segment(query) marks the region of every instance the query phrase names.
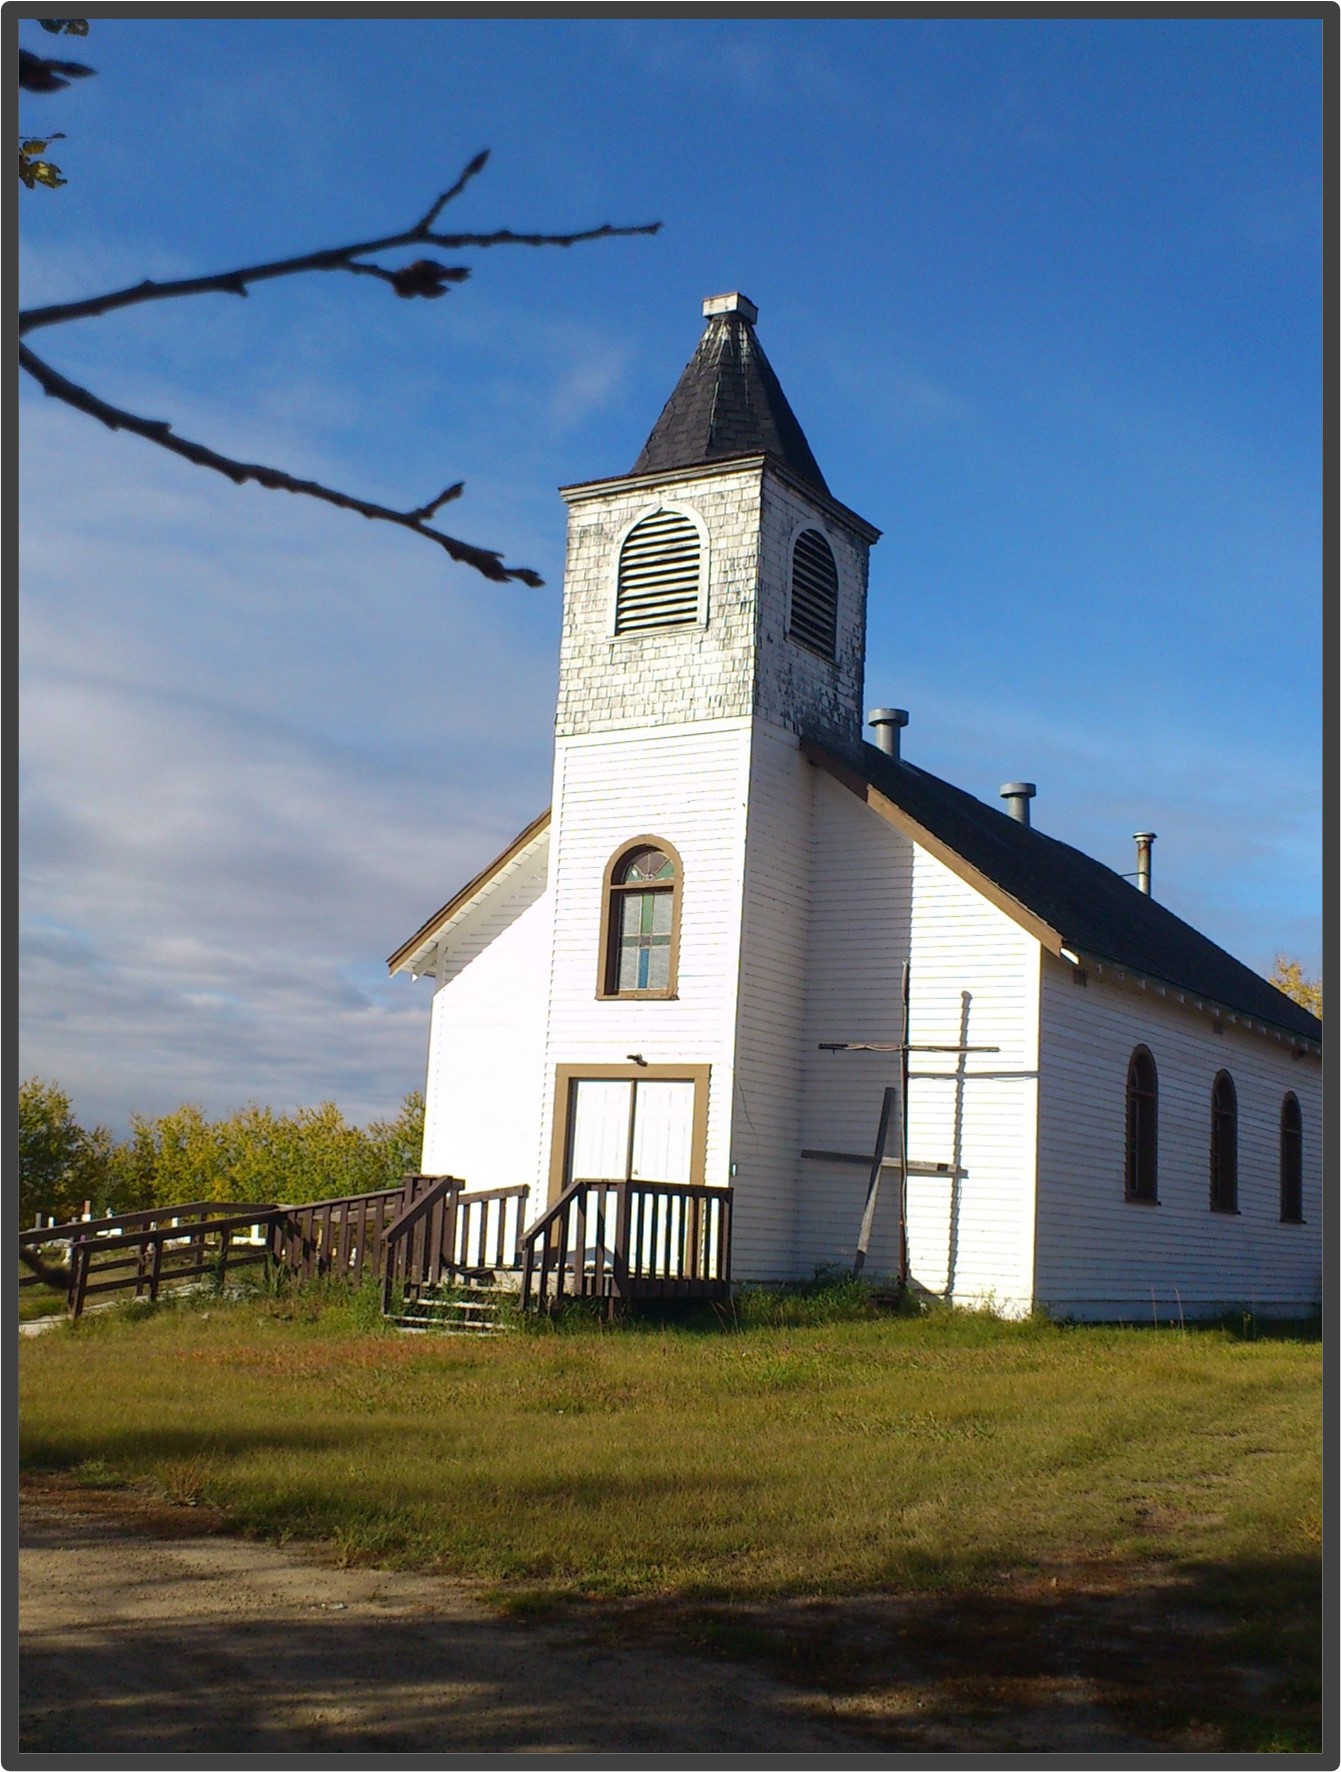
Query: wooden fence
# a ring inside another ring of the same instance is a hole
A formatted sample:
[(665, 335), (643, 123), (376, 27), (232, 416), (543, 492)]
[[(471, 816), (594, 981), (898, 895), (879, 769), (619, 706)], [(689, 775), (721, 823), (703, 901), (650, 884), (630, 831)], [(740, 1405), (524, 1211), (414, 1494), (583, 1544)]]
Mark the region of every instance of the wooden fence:
[[(277, 1206), (197, 1201), (188, 1205), (152, 1209), (31, 1229), (19, 1234), (20, 1251), (34, 1253), (63, 1244), (69, 1254), (62, 1274), (68, 1315), (78, 1318), (91, 1295), (122, 1291), (156, 1300), (166, 1286), (199, 1281), (207, 1275), (223, 1280), (225, 1274), (269, 1260), (269, 1237)], [(20, 1276), (20, 1289), (51, 1283), (36, 1272)]]
[(359, 1196), (342, 1197), (301, 1205), (275, 1208), (270, 1221), (269, 1248), (271, 1256), (279, 1270), (304, 1280), (325, 1276), (340, 1277), (356, 1282), (365, 1274), (380, 1274), (385, 1256), (387, 1234), (401, 1210), (410, 1183), (423, 1179), (409, 1176), (403, 1185)]
[[(209, 1279), (220, 1281), (244, 1268), (268, 1263), (302, 1280), (328, 1275), (356, 1281), (365, 1273), (378, 1274), (385, 1258), (386, 1234), (408, 1199), (413, 1200), (433, 1178), (413, 1176), (391, 1189), (294, 1206), (221, 1202), (199, 1202), (37, 1227), (19, 1233), (20, 1255), (61, 1247), (66, 1257), (60, 1276), (68, 1315), (78, 1318), (91, 1295), (126, 1291), (136, 1298), (157, 1299), (166, 1287)], [(35, 1271), (20, 1277), (21, 1290), (51, 1283)]]

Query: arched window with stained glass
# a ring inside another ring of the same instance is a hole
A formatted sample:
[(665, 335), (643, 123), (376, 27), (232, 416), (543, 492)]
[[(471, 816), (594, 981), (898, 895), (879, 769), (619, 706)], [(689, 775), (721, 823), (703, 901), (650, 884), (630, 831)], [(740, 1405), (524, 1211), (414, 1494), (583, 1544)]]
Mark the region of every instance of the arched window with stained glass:
[(606, 935), (599, 995), (606, 997), (670, 998), (676, 994), (676, 983), (681, 866), (676, 850), (659, 838), (644, 837), (620, 849), (609, 864), (606, 879)]

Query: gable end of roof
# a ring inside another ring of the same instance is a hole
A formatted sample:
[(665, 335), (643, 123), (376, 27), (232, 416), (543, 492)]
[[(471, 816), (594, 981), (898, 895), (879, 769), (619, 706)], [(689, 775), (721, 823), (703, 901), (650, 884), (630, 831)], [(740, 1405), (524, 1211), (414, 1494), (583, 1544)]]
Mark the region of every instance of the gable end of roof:
[(412, 964), (437, 942), (453, 922), (514, 863), (520, 862), (526, 853), (547, 833), (551, 818), (551, 809), (547, 809), (534, 820), (496, 857), (452, 897), (388, 958), (388, 973), (423, 970)]

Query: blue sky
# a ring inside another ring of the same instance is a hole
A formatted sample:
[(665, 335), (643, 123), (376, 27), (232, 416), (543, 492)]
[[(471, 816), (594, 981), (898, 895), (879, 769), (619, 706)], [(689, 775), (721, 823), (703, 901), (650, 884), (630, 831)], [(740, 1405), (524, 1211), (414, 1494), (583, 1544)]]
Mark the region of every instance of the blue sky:
[[(25, 133), (61, 129), (65, 189), (21, 193), (22, 291), (31, 304), (393, 232), (413, 220), (482, 145), (494, 156), (444, 226), (554, 230), (661, 219), (658, 238), (464, 254), (472, 279), (439, 302), (401, 302), (374, 280), (329, 275), (135, 310), (34, 336), (33, 347), (71, 378), (212, 446), (404, 507), (464, 477), (448, 528), (545, 574), (545, 590), (491, 586), (417, 538), (291, 497), (234, 487), (22, 390), (22, 1068), (65, 1083), (81, 1116), (123, 1128), (131, 1110), (337, 1101), (357, 1120), (387, 1111), (423, 1077), (431, 986), (385, 977), (384, 957), (547, 802), (565, 513), (556, 486), (627, 471), (698, 339), (702, 297), (741, 288), (760, 306), (759, 334), (835, 494), (885, 532), (872, 557), (868, 700), (911, 709), (905, 754), (991, 802), (1005, 779), (1036, 780), (1035, 823), (1125, 872), (1135, 829), (1155, 829), (1155, 890), (1171, 907), (1262, 972), (1283, 949), (1320, 968), (1321, 23), (1286, 19), (168, 19), (97, 20), (77, 53), (98, 76), (20, 109)], [(19, 39), (51, 53), (55, 40), (26, 23)]]

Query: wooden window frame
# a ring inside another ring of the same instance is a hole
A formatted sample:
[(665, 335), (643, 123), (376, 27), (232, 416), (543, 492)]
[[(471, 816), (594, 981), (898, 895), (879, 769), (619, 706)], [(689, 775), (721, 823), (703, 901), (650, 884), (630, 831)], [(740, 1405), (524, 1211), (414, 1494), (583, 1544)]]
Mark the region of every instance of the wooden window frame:
[[(1158, 1205), (1158, 1069), (1148, 1048), (1142, 1044), (1133, 1049), (1128, 1062), (1126, 1090), (1126, 1136), (1124, 1198), (1135, 1203)], [(1149, 1086), (1144, 1088), (1137, 1074), (1142, 1062), (1149, 1067)], [(1142, 1103), (1149, 1103), (1143, 1113)]]
[(1281, 1103), (1280, 1124), (1280, 1222), (1288, 1224), (1303, 1224), (1302, 1113), (1298, 1099), (1293, 1091), (1287, 1091)]
[[(842, 580), (838, 570), (837, 556), (829, 535), (813, 521), (807, 521), (796, 529), (791, 539), (788, 556), (787, 607), (787, 638), (813, 656), (833, 666), (838, 663), (838, 617), (841, 598)], [(796, 575), (796, 550), (803, 536), (811, 533), (817, 535), (824, 543), (834, 570), (833, 628), (834, 638), (832, 650), (826, 651), (816, 646), (796, 631), (794, 624)]]
[(706, 1186), (706, 1170), (710, 1067), (707, 1063), (557, 1064), (555, 1070), (553, 1124), (549, 1181), (548, 1206), (554, 1205), (561, 1196), (569, 1164), (573, 1119), (574, 1083), (581, 1081), (676, 1081), (693, 1083), (694, 1101), (691, 1135), (690, 1185)]
[[(650, 834), (636, 837), (621, 844), (607, 862), (602, 881), (602, 930), (596, 996), (601, 1001), (664, 1001), (677, 999), (681, 906), (684, 877), (683, 865), (678, 850), (663, 838)], [(635, 890), (669, 893), (672, 905), (668, 960), (668, 980), (664, 987), (628, 990), (618, 988), (619, 926), (616, 911), (620, 899)], [(632, 851), (649, 847), (663, 852), (674, 864), (674, 882), (664, 886), (647, 885), (627, 886), (614, 880), (616, 872)]]
[[(1238, 1215), (1238, 1113), (1237, 1090), (1229, 1071), (1222, 1069), (1216, 1073), (1211, 1093), (1210, 1182), (1210, 1210), (1227, 1215)], [(1224, 1106), (1223, 1097), (1228, 1090), (1228, 1104)]]

